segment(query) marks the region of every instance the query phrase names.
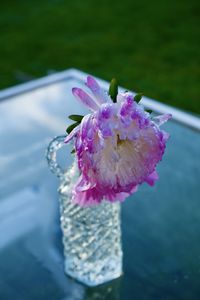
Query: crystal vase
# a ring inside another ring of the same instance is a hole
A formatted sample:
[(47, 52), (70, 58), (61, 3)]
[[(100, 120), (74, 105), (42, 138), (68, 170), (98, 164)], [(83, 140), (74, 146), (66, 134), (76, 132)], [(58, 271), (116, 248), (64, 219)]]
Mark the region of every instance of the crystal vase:
[(60, 204), (60, 215), (61, 227), (63, 234), (63, 239), (65, 262), (65, 272), (72, 277), (89, 286), (95, 286), (109, 281), (119, 277), (122, 273), (122, 254), (121, 239), (120, 216), (120, 203), (111, 203), (105, 200), (97, 205), (89, 207), (82, 207), (72, 202), (72, 193), (74, 185), (78, 178), (79, 174), (76, 159), (72, 164), (68, 170), (64, 171), (58, 164), (56, 160), (56, 153), (58, 149), (65, 145), (64, 142), (65, 136), (60, 136), (52, 140), (47, 150), (47, 158), (49, 166), (52, 172), (60, 178), (60, 185), (58, 189)]

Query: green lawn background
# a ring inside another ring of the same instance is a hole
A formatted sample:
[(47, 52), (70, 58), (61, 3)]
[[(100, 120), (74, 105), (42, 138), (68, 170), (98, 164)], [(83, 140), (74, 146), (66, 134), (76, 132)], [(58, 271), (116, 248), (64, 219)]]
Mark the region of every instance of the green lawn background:
[(180, 108), (200, 114), (199, 80), (200, 76), (200, 53), (199, 44), (200, 34), (199, 11), (199, 0), (158, 0), (154, 1), (142, 0), (138, 1), (130, 0), (116, 1), (104, 0), (99, 1), (85, 0), (8, 0), (0, 2), (0, 25), (1, 29), (0, 48), (0, 89), (20, 83), (20, 80), (44, 76), (52, 70), (58, 71), (73, 67), (80, 69), (108, 80), (117, 76), (120, 85), (138, 92), (143, 92), (147, 96)]

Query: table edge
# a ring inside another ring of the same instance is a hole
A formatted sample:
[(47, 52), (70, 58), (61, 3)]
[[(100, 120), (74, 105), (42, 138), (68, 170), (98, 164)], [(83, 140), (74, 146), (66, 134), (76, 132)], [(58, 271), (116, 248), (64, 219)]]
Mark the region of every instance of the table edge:
[[(8, 88), (4, 89), (0, 91), (0, 101), (3, 101), (15, 96), (25, 93), (29, 92), (36, 89), (55, 83), (71, 79), (79, 80), (83, 82), (88, 74), (75, 68), (72, 68), (59, 72), (37, 79), (21, 84)], [(195, 130), (200, 131), (200, 119), (199, 117), (171, 106), (149, 98), (144, 96), (141, 102), (145, 108), (150, 109), (160, 114), (171, 113), (173, 117), (173, 120)], [(94, 76), (100, 83), (103, 88), (108, 89), (108, 82), (95, 76)], [(120, 91), (124, 91), (124, 88), (120, 87)]]

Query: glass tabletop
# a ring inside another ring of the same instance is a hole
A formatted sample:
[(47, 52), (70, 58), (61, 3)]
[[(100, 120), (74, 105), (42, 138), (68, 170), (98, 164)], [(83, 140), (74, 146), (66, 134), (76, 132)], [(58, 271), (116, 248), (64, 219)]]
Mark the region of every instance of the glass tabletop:
[[(200, 133), (178, 123), (173, 120), (163, 127), (169, 132), (171, 136), (162, 162), (158, 168), (160, 179), (152, 189), (145, 184), (139, 188), (138, 192), (125, 201), (122, 205), (122, 233), (124, 257), (124, 273), (122, 277), (110, 283), (94, 288), (88, 288), (64, 275), (62, 237), (59, 224), (59, 213), (57, 189), (59, 181), (49, 172), (45, 158), (45, 150), (49, 142), (54, 136), (63, 134), (68, 124), (67, 116), (73, 112), (79, 114), (85, 113), (82, 107), (71, 95), (71, 87), (83, 85), (79, 78), (66, 78), (66, 79), (13, 96), (0, 103), (0, 167), (0, 300), (50, 299), (73, 300), (93, 299), (152, 300), (168, 300), (177, 299), (193, 300), (200, 299), (200, 288), (199, 284), (200, 270), (200, 241), (199, 237), (200, 219), (199, 188), (200, 178), (200, 160), (199, 156), (200, 142)], [(70, 164), (70, 156), (66, 145), (66, 150), (61, 152), (59, 159), (66, 167)]]

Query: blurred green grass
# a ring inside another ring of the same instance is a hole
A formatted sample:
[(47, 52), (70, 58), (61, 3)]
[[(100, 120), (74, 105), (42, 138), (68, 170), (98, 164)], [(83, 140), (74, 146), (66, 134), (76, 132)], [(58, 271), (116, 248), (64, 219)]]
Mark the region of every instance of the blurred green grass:
[(199, 12), (199, 0), (170, 0), (166, 1), (154, 0), (150, 1), (146, 0), (135, 1), (131, 0), (116, 1), (104, 0), (99, 1), (91, 0), (28, 0), (8, 0), (0, 2), (0, 25), (1, 29), (0, 50), (0, 89), (19, 83), (20, 74), (24, 73), (31, 77), (39, 77), (47, 74), (49, 70), (57, 71), (72, 67), (80, 69), (108, 80), (114, 77), (118, 78), (120, 85), (138, 92), (142, 91), (147, 96), (180, 108), (200, 114), (199, 80), (200, 71), (199, 64), (200, 58), (199, 39), (200, 35)]

